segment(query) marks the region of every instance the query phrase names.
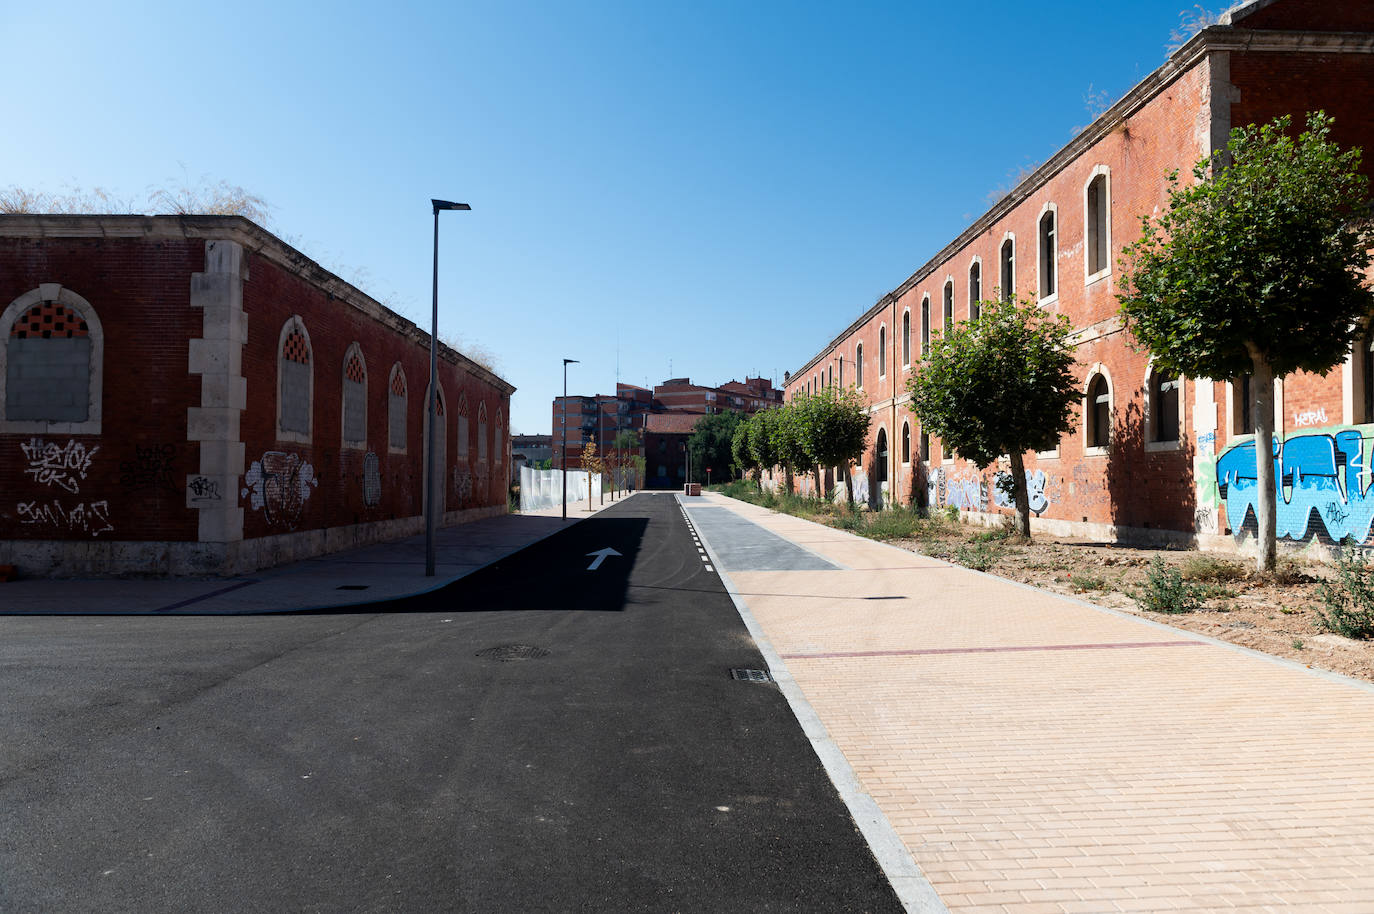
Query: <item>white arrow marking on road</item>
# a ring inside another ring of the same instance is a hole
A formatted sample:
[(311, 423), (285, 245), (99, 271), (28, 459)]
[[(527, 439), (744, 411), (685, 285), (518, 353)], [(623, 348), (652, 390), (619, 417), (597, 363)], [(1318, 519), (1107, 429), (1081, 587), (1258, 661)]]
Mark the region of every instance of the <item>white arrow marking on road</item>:
[(588, 553), (587, 556), (595, 556), (594, 560), (586, 570), (593, 571), (598, 569), (606, 558), (610, 556), (621, 556), (621, 553), (609, 547), (594, 552)]

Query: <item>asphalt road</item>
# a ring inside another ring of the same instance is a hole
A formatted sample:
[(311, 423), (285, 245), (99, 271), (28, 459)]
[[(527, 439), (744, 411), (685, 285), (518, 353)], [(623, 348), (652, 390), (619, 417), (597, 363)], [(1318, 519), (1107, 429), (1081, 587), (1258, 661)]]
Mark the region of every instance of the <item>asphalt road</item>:
[[(764, 666), (717, 576), (704, 570), (673, 496), (637, 496), (425, 599), (341, 615), (238, 617), (2, 618), (0, 637), (0, 911), (744, 911), (893, 912), (902, 910), (777, 688), (729, 679), (730, 668)], [(608, 546), (620, 553), (588, 571), (596, 551)]]

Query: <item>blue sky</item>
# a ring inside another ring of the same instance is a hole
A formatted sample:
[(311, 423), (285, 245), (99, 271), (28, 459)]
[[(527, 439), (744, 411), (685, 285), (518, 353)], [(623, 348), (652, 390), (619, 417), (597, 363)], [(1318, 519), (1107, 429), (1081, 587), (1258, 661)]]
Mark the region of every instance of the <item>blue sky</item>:
[(988, 208), (988, 195), (1021, 167), (1047, 158), (1088, 121), (1088, 94), (1118, 96), (1162, 63), (1184, 0), (984, 4), (638, 3), (85, 3), (39, 4), (0, 0), (0, 74), (6, 87), (0, 185), (43, 191), (101, 187), (142, 205), (149, 188), (205, 179), (244, 186), (271, 204), (270, 229), (426, 327), (430, 303), (431, 196), (469, 202), (474, 211), (442, 215), (439, 336), (478, 344), (496, 357), (499, 372), (516, 386), (511, 427), (521, 433), (548, 432), (564, 356), (582, 361), (569, 369), (570, 393), (611, 392), (620, 379), (650, 386), (673, 374), (711, 385), (757, 373), (781, 379)]

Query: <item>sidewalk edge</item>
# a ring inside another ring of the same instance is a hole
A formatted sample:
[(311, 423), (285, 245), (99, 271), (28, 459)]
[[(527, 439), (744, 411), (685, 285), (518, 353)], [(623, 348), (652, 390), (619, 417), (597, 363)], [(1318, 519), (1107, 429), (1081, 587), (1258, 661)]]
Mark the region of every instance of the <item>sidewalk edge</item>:
[[(785, 698), (899, 900), (909, 914), (948, 914), (948, 910), (875, 800), (863, 788), (851, 766), (752, 614), (708, 539), (692, 524), (728, 594), (769, 667), (775, 681)], [(679, 498), (679, 505), (690, 523), (687, 505)]]

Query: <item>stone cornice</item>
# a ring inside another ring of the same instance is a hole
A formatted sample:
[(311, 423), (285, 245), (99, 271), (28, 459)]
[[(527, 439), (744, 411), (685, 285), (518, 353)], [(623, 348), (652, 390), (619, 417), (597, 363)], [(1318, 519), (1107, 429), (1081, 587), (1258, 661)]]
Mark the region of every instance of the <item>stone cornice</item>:
[[(220, 239), (236, 242), (246, 250), (262, 257), (427, 349), (430, 338), (428, 333), (253, 222), (241, 216), (52, 215), (15, 214), (0, 216), (0, 238), (93, 239)], [(437, 349), (441, 358), (510, 396), (516, 388), (493, 372), (440, 341)]]
[[(1246, 51), (1304, 53), (1374, 53), (1374, 34), (1360, 33), (1254, 30), (1219, 25), (1203, 29), (1172, 54), (1165, 64), (1152, 72), (986, 212), (898, 286), (873, 305), (791, 376), (803, 376), (856, 330), (932, 274), (939, 267), (1043, 187), (1049, 181), (1161, 93), (1211, 52)], [(1231, 11), (1238, 17), (1250, 9)]]

